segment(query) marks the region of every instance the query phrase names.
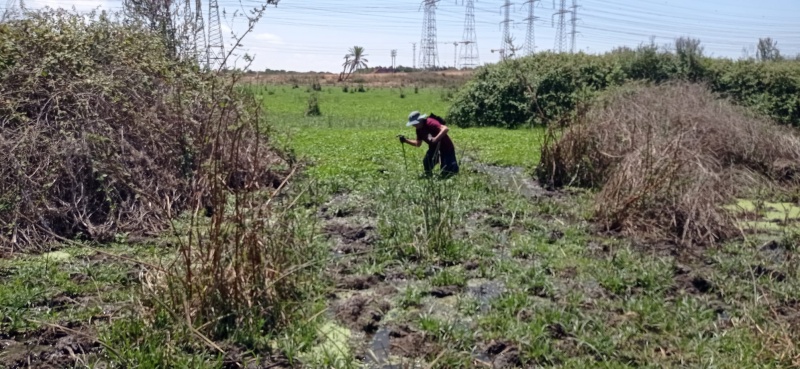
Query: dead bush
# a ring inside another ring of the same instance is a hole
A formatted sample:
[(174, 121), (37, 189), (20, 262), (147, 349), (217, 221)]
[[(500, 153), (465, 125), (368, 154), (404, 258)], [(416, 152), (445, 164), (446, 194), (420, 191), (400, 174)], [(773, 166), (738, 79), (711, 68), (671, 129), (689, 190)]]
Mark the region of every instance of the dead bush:
[(597, 220), (608, 229), (651, 239), (669, 239), (681, 244), (712, 244), (737, 232), (730, 216), (719, 207), (753, 186), (779, 185), (786, 177), (786, 163), (796, 163), (800, 158), (800, 140), (792, 130), (752, 115), (718, 98), (702, 86), (684, 83), (675, 83), (655, 87), (629, 86), (612, 92), (598, 101), (582, 120), (568, 129), (558, 139), (553, 132), (542, 150), (542, 161), (536, 172), (540, 181), (552, 187), (577, 186), (600, 188), (594, 210)]
[(90, 19), (63, 11), (30, 12), (23, 18), (0, 25), (0, 124), (0, 150), (5, 158), (0, 161), (0, 246), (9, 248), (36, 247), (49, 241), (70, 238), (105, 241), (122, 232), (156, 233), (165, 228), (166, 220), (186, 209), (193, 199), (211, 199), (207, 178), (195, 175), (201, 166), (213, 159), (230, 187), (249, 185), (271, 185), (281, 179), (271, 170), (283, 160), (258, 140), (259, 118), (256, 104), (211, 73), (201, 72), (194, 63), (169, 59), (161, 38), (132, 23), (116, 22), (101, 16)]

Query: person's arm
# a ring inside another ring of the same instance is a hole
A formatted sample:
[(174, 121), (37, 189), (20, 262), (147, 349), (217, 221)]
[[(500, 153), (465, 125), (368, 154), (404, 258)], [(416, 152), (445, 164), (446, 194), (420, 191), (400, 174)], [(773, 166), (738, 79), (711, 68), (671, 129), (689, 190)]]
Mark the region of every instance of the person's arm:
[(446, 135), (449, 130), (449, 128), (448, 127), (444, 125), (440, 125), (440, 130), (438, 135), (431, 140), (434, 143), (438, 143), (440, 139)]
[(415, 147), (420, 147), (422, 142), (419, 140), (410, 140), (406, 138), (404, 138), (403, 142)]

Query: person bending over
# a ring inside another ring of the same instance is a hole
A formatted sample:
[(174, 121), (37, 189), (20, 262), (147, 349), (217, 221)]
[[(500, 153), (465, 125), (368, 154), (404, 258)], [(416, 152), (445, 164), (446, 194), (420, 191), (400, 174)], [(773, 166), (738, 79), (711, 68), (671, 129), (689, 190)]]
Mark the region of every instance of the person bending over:
[(456, 156), (454, 144), (448, 134), (449, 129), (444, 123), (442, 119), (433, 114), (429, 117), (425, 115), (420, 115), (420, 112), (414, 110), (409, 116), (406, 126), (413, 126), (416, 130), (416, 140), (410, 140), (400, 135), (400, 142), (404, 144), (408, 144), (415, 147), (420, 147), (423, 141), (428, 144), (428, 150), (423, 161), (423, 167), (426, 175), (431, 175), (436, 163), (440, 165), (441, 174), (446, 177), (459, 173), (459, 167)]

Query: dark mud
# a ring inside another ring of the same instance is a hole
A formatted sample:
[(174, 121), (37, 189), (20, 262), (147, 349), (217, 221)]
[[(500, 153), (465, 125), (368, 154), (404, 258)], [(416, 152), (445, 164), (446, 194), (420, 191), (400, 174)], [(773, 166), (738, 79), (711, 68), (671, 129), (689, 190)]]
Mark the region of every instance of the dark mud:
[(375, 333), (378, 329), (381, 321), (391, 308), (391, 304), (386, 300), (381, 297), (369, 296), (361, 294), (357, 294), (347, 299), (338, 303), (335, 309), (336, 318), (348, 327), (354, 330), (364, 332), (370, 334)]
[(95, 334), (90, 328), (68, 323), (62, 328), (42, 328), (33, 332), (3, 337), (0, 341), (0, 367), (12, 369), (21, 368), (70, 368), (80, 363), (88, 356), (100, 353), (102, 348), (96, 339)]

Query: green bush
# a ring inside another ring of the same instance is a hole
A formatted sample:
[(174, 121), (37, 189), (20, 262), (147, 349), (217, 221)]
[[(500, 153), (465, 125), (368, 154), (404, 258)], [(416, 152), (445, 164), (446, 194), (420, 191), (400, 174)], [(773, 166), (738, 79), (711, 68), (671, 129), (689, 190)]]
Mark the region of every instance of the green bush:
[(713, 91), (785, 124), (800, 125), (800, 63), (792, 61), (772, 62), (735, 61), (703, 57), (701, 48), (682, 49), (676, 54), (662, 50), (651, 44), (634, 49), (620, 48), (603, 55), (541, 53), (480, 68), (455, 97), (447, 116), (448, 122), (461, 127), (490, 126), (513, 128), (530, 124), (544, 125), (569, 119), (575, 112), (581, 102), (589, 101), (599, 91), (635, 80), (658, 83), (674, 80), (685, 80), (708, 84)]
[(607, 58), (590, 56), (582, 54), (571, 55), (565, 54), (542, 53), (531, 57), (509, 60), (503, 63), (482, 68), (475, 72), (473, 79), (456, 95), (448, 115), (447, 120), (461, 127), (482, 126), (495, 126), (511, 128), (526, 124), (545, 124), (573, 111), (580, 100), (584, 99), (587, 92), (605, 88), (612, 84), (622, 83), (624, 73), (620, 66), (609, 62)]

